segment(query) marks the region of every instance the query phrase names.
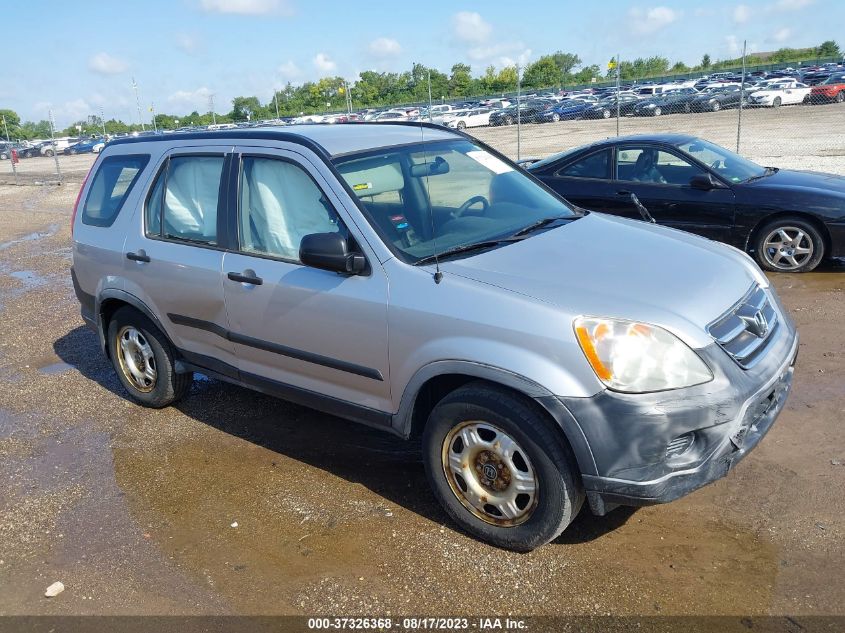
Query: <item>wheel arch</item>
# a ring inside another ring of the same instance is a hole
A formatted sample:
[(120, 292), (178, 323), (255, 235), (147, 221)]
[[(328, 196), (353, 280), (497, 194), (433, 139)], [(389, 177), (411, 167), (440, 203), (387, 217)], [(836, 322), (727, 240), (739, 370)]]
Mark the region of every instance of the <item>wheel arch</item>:
[(828, 229), (824, 222), (815, 215), (805, 212), (783, 211), (779, 211), (762, 217), (757, 222), (748, 234), (745, 244), (745, 251), (751, 253), (763, 227), (775, 220), (790, 218), (795, 218), (812, 224), (819, 232), (824, 242), (825, 258), (831, 251), (831, 237)]
[(470, 382), (484, 381), (493, 386), (510, 392), (518, 397), (529, 401), (543, 411), (560, 431), (563, 438), (573, 452), (580, 472), (586, 474), (597, 474), (595, 460), (586, 438), (578, 422), (561, 401), (544, 387), (521, 375), (496, 367), (468, 361), (437, 361), (423, 367), (413, 377), (404, 390), (398, 412), (393, 417), (392, 425), (395, 432), (404, 438), (419, 437), (434, 406), (448, 394)]
[(109, 351), (106, 339), (109, 323), (115, 312), (122, 307), (128, 306), (137, 310), (152, 321), (161, 332), (170, 344), (172, 349), (177, 349), (166, 329), (154, 312), (139, 299), (131, 294), (119, 289), (106, 289), (98, 296), (96, 308), (96, 325), (101, 347), (108, 358)]

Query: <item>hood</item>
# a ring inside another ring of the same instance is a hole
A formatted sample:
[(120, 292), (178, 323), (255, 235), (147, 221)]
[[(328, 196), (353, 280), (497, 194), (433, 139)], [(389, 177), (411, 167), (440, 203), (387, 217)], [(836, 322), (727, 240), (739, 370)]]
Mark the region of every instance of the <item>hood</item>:
[(821, 193), (845, 196), (845, 176), (820, 172), (780, 169), (775, 173), (755, 181), (746, 184), (751, 187), (784, 187), (792, 189), (801, 188), (816, 190), (820, 190)]
[(765, 279), (749, 258), (733, 248), (675, 230), (597, 213), (590, 213), (581, 219), (482, 254), (441, 263), (444, 272), (494, 286), (556, 306), (568, 316), (586, 315), (615, 317), (648, 322), (665, 327), (693, 347), (703, 347), (712, 342), (704, 329), (744, 295), (755, 281), (755, 269), (761, 281)]

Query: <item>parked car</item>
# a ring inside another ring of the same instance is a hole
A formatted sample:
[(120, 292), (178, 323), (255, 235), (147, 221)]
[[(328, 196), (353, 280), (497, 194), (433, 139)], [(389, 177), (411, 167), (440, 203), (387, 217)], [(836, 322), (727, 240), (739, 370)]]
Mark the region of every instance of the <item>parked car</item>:
[(670, 113), (683, 112), (689, 113), (692, 109), (691, 103), (700, 95), (699, 91), (692, 87), (683, 88), (670, 90), (657, 97), (640, 101), (634, 105), (632, 112), (635, 116), (659, 116)]
[[(185, 395), (196, 371), (421, 441), (423, 464), (436, 499), (462, 529), (496, 545), (524, 552), (556, 538), (575, 517), (585, 500), (598, 515), (618, 504), (641, 505), (670, 501), (723, 476), (762, 440), (783, 408), (791, 383), (798, 340), (794, 326), (759, 267), (734, 249), (652, 225), (576, 210), (499, 153), (459, 133), (424, 124), (301, 126), (284, 131), (255, 129), (117, 140), (100, 155), (81, 190), (72, 219), (73, 261), (71, 278), (84, 315), (129, 397), (148, 407), (165, 407)], [(319, 444), (319, 419), (305, 429)]]
[(388, 122), (394, 122), (408, 119), (408, 115), (403, 111), (394, 111), (390, 111), (382, 112), (376, 115), (372, 120), (379, 123)]
[(476, 127), (481, 127), (489, 125), (489, 121), (492, 111), (490, 108), (478, 108), (456, 113), (453, 117), (449, 118), (445, 121), (445, 126), (460, 130)]
[(3, 141), (5, 142), (0, 142), (0, 160), (10, 160), (12, 156), (12, 151), (18, 149), (17, 144)]
[(555, 122), (563, 120), (569, 120), (582, 118), (586, 110), (595, 105), (598, 101), (595, 97), (585, 98), (580, 97), (573, 99), (565, 100), (541, 112), (536, 118), (538, 123), (549, 122)]
[(55, 151), (55, 147), (52, 141), (46, 140), (48, 141), (42, 141), (31, 145), (25, 148), (20, 153), (21, 158), (30, 158), (40, 156), (52, 156)]
[(811, 88), (805, 84), (793, 81), (768, 84), (764, 89), (753, 91), (748, 97), (748, 105), (762, 107), (779, 107), (782, 105), (791, 105), (810, 102), (810, 98)]
[(607, 119), (617, 115), (617, 110), (621, 116), (632, 114), (635, 107), (640, 100), (637, 96), (633, 95), (620, 94), (618, 98), (616, 96), (605, 98), (585, 109), (581, 116), (584, 118), (602, 118)]
[(518, 120), (522, 123), (529, 123), (538, 121), (542, 112), (552, 105), (551, 101), (535, 99), (524, 101), (520, 103), (517, 111), (517, 105), (513, 105), (503, 109), (493, 111), (489, 119), (489, 126), (510, 125), (516, 124)]
[(106, 143), (105, 139), (99, 138), (91, 138), (79, 142), (69, 146), (64, 150), (64, 154), (71, 155), (93, 152), (94, 153), (98, 153), (102, 150)]
[(812, 87), (810, 95), (811, 102), (816, 103), (821, 103), (830, 101), (834, 101), (838, 103), (845, 101), (845, 73), (831, 75), (821, 83)]
[(616, 138), (571, 150), (531, 164), (527, 169), (563, 197), (584, 208), (634, 218), (642, 217), (630, 194), (635, 194), (656, 222), (729, 244), (753, 255), (762, 267), (775, 272), (806, 272), (812, 270), (826, 257), (845, 257), (845, 177), (813, 172), (794, 171), (760, 166), (724, 148), (693, 136), (665, 134)]
[(741, 99), (745, 99), (750, 91), (741, 88), (738, 84), (732, 84), (726, 86), (707, 89), (697, 97), (691, 101), (690, 105), (692, 110), (697, 112), (710, 111), (715, 112), (727, 108), (738, 107)]

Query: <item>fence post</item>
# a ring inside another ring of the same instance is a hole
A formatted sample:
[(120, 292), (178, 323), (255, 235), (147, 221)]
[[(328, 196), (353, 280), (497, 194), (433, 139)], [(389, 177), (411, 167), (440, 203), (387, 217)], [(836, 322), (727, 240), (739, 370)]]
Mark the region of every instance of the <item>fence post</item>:
[(49, 110), (50, 133), (51, 135), (51, 144), (55, 163), (56, 173), (59, 184), (62, 180), (59, 163), (58, 154), (58, 149), (55, 142), (55, 132), (54, 134), (55, 126), (54, 121), (53, 114), (52, 110)]
[(746, 63), (747, 40), (744, 40), (742, 62), (742, 74), (740, 92), (738, 114), (736, 152), (740, 154), (741, 126), (742, 128), (742, 114), (745, 95)]
[(521, 95), (521, 87), (520, 68), (519, 64), (516, 64), (517, 84), (517, 162), (521, 157), (521, 111), (520, 107)]
[(8, 146), (9, 158), (14, 176), (15, 184), (16, 186), (18, 184), (18, 180), (16, 168), (16, 159), (17, 157), (15, 151), (12, 147), (9, 135), (7, 123), (4, 114), (2, 120), (5, 132), (6, 139)]
[(429, 123), (433, 122), (432, 121), (432, 108), (433, 106), (432, 101), (431, 80), (430, 73), (430, 69), (427, 76), (428, 90), (428, 101), (429, 105), (428, 110)]
[(617, 103), (616, 122), (616, 134), (618, 138), (620, 135), (620, 115), (621, 111), (620, 102), (620, 93), (621, 83), (620, 74), (621, 76), (620, 67), (620, 58), (619, 53), (617, 53), (616, 60), (616, 99)]

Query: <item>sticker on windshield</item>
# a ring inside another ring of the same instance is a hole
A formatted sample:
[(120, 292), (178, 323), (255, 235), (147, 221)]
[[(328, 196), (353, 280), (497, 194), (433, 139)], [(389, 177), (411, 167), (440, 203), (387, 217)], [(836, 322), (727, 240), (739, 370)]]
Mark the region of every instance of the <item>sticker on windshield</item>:
[(484, 150), (474, 150), (466, 153), (466, 155), (496, 174), (503, 174), (514, 170), (508, 165), (503, 161)]
[(370, 189), (374, 188), (373, 187), (372, 183), (367, 182), (369, 183), (364, 183), (354, 184), (352, 187), (354, 191), (360, 191)]

